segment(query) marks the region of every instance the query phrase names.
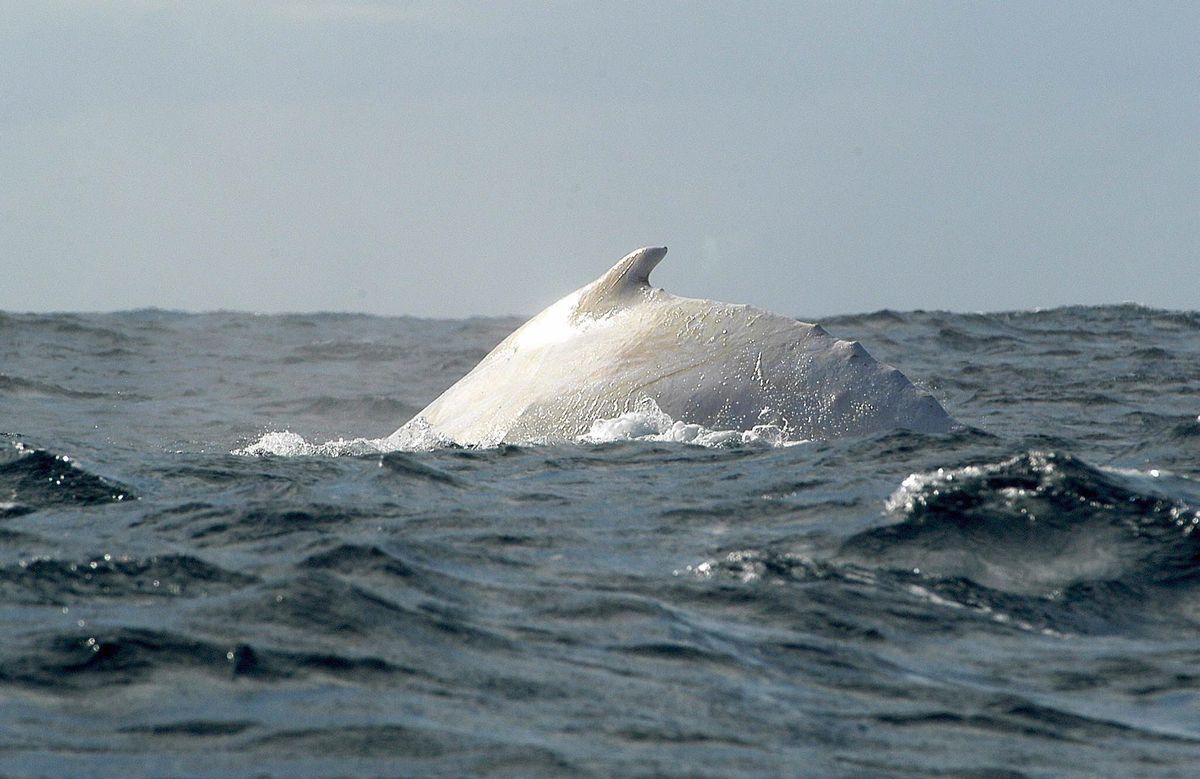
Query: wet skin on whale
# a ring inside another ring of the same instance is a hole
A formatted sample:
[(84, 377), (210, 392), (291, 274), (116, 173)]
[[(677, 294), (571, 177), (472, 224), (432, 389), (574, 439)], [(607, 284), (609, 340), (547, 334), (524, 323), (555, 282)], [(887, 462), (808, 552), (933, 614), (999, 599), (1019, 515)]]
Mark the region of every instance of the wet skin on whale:
[(649, 286), (649, 274), (666, 255), (666, 247), (646, 247), (630, 253), (595, 281), (565, 296), (514, 331), (472, 370), (403, 426), (428, 426), (435, 433), (462, 445), (492, 445), (504, 442), (572, 439), (586, 432), (594, 420), (615, 417), (651, 400), (671, 418), (717, 430), (749, 430), (760, 423), (779, 426), (789, 440), (822, 439), (900, 427), (926, 432), (947, 432), (955, 423), (936, 400), (913, 385), (899, 370), (875, 361), (858, 342), (835, 339), (818, 326), (746, 305), (679, 297)]

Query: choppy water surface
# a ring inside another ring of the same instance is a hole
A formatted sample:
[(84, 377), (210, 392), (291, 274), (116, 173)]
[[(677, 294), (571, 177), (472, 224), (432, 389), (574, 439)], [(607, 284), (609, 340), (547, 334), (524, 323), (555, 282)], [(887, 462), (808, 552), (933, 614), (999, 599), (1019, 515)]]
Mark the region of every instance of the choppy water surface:
[(786, 447), (720, 438), (695, 447), (621, 425), (598, 444), (379, 452), (356, 440), (384, 437), (472, 366), (517, 320), (436, 321), (341, 315), (256, 316), (243, 314), (0, 315), (0, 774), (14, 776), (1194, 776), (1200, 751), (1200, 522), (1200, 315), (1121, 306), (988, 315), (883, 312), (822, 322), (932, 391), (966, 427), (945, 437), (902, 433)]

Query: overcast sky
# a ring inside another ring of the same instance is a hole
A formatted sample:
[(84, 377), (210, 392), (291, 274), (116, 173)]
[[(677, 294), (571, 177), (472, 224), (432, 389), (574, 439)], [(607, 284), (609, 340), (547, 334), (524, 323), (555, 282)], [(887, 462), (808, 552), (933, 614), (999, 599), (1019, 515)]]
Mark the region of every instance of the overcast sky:
[(994, 310), (1131, 301), (1167, 308), (1200, 309), (1200, 3), (825, 3), (715, 3), (181, 2), (113, 1), (6, 3), (0, 42), (0, 310), (112, 310), (152, 306), (190, 310), (349, 311), (430, 316), (531, 313), (597, 276), (628, 251), (648, 243), (671, 247), (653, 282), (675, 293), (740, 302), (807, 317), (880, 309)]

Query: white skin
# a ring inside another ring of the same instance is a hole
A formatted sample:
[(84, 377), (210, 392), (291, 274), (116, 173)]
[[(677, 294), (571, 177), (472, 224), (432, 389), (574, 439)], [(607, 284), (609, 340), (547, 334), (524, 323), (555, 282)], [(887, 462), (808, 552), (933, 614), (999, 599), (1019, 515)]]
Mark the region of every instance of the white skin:
[(780, 425), (789, 439), (829, 438), (900, 427), (927, 432), (945, 432), (955, 423), (934, 399), (919, 391), (899, 371), (875, 361), (858, 343), (836, 340), (819, 327), (749, 306), (675, 296), (649, 286), (648, 275), (667, 250), (649, 247), (630, 253), (596, 281), (562, 298), (513, 332), (472, 370), (407, 424), (427, 424), (436, 432), (463, 445), (487, 445), (536, 439), (571, 439), (587, 431), (594, 419), (616, 417), (650, 398), (671, 418), (715, 429), (747, 430), (764, 421)]

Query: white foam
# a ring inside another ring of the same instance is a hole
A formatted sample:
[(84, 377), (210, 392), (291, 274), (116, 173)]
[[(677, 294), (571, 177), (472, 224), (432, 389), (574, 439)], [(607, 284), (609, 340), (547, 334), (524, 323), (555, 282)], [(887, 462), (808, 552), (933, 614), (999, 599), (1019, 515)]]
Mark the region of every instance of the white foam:
[(923, 473), (911, 473), (904, 479), (899, 488), (890, 495), (885, 504), (885, 510), (889, 513), (909, 514), (919, 505), (924, 504), (930, 491), (936, 496), (944, 486), (959, 478), (978, 477), (984, 473), (986, 467), (995, 468), (1000, 466), (967, 466), (956, 469), (939, 468), (935, 471)]
[(752, 446), (776, 447), (793, 445), (804, 441), (788, 441), (784, 429), (774, 424), (757, 425), (748, 431), (726, 430), (712, 430), (701, 425), (677, 421), (661, 410), (653, 399), (644, 398), (630, 411), (613, 418), (594, 420), (588, 432), (578, 437), (577, 442), (593, 444), (632, 440), (679, 443), (709, 447)]
[[(757, 425), (748, 431), (726, 430), (712, 430), (700, 425), (677, 421), (661, 410), (652, 399), (644, 398), (630, 411), (611, 418), (594, 420), (589, 431), (576, 439), (576, 443), (597, 444), (625, 441), (669, 442), (716, 448), (751, 446), (768, 448), (789, 446), (806, 442), (787, 439), (786, 431), (782, 427), (772, 424)], [(424, 452), (458, 446), (455, 442), (433, 430), (423, 418), (417, 417), (386, 438), (372, 439), (361, 438), (332, 440), (321, 443), (310, 442), (293, 431), (272, 431), (264, 434), (256, 441), (230, 453), (241, 456), (316, 457), (361, 456), (397, 451)], [(553, 445), (554, 441), (543, 440), (529, 444)]]
[(344, 439), (322, 443), (310, 443), (298, 434), (290, 431), (272, 431), (261, 436), (259, 440), (240, 449), (233, 450), (232, 454), (247, 456), (278, 456), (282, 457), (313, 456), (334, 457), (338, 456), (377, 453), (385, 450), (379, 445), (387, 439), (370, 440), (361, 438), (348, 441)]
[(418, 419), (388, 437), (376, 439), (356, 438), (350, 440), (342, 438), (321, 443), (308, 442), (299, 434), (289, 431), (272, 431), (261, 436), (257, 441), (242, 448), (233, 450), (232, 454), (244, 456), (272, 456), (289, 457), (306, 456), (327, 457), (372, 455), (396, 451), (427, 451), (454, 446), (453, 442), (435, 433), (423, 420)]

